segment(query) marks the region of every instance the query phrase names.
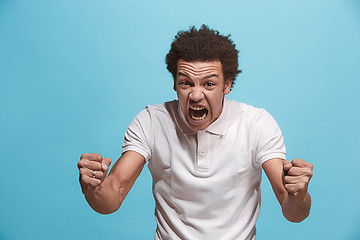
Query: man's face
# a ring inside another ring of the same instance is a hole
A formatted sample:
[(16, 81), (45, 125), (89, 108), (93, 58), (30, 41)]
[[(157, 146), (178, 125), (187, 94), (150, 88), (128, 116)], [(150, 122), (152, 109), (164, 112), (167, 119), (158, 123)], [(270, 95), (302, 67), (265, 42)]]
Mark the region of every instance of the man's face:
[(174, 89), (177, 93), (178, 99), (181, 105), (183, 113), (188, 124), (194, 130), (204, 130), (220, 116), (223, 106), (224, 95), (230, 92), (232, 80), (224, 81), (221, 62), (217, 60), (209, 62), (187, 62), (181, 59), (177, 63), (177, 78), (175, 82)]

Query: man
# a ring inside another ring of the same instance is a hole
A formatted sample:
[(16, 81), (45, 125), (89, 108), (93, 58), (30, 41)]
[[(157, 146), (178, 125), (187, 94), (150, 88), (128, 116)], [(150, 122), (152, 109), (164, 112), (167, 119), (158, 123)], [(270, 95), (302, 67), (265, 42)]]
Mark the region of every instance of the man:
[(83, 154), (78, 164), (82, 190), (90, 206), (99, 213), (108, 214), (117, 210), (147, 162), (153, 178), (153, 192), (156, 204), (155, 215), (157, 223), (155, 239), (255, 239), (256, 235), (255, 223), (260, 209), (260, 185), (262, 168), (264, 169), (282, 209), (283, 214), (289, 221), (300, 222), (309, 215), (311, 200), (307, 190), (312, 173), (312, 164), (299, 159), (286, 160), (284, 142), (280, 129), (275, 121), (266, 111), (238, 102), (228, 100), (224, 97), (230, 92), (238, 72), (238, 52), (228, 36), (223, 36), (204, 25), (199, 29), (194, 28), (178, 33), (166, 58), (167, 67), (174, 77), (174, 89), (177, 93), (178, 100), (148, 107), (137, 115), (126, 131), (122, 155), (107, 175), (111, 160), (98, 154)]

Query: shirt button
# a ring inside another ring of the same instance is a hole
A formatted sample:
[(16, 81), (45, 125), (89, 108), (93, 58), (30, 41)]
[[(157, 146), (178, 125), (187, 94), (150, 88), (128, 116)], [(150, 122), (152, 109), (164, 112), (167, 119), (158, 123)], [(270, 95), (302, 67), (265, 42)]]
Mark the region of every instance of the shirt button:
[(200, 151), (202, 155), (205, 155), (207, 153), (207, 149), (205, 147), (204, 149), (200, 149), (202, 150)]

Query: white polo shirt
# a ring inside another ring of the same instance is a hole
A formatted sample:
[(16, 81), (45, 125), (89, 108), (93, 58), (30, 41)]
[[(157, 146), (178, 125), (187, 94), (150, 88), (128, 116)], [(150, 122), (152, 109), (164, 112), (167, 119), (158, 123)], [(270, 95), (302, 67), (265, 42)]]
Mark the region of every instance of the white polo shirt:
[(223, 110), (219, 118), (205, 130), (196, 132), (192, 130), (186, 122), (178, 101), (167, 102), (161, 105), (149, 106), (137, 115), (130, 125), (126, 133), (123, 148), (123, 152), (131, 150), (142, 154), (149, 163), (148, 166), (153, 178), (153, 193), (155, 200), (155, 214), (157, 225), (155, 240), (181, 239), (200, 240), (213, 240), (255, 239), (256, 233), (255, 225), (260, 209), (260, 198), (261, 164), (270, 159), (275, 158), (285, 159), (286, 152), (282, 134), (275, 120), (263, 109), (256, 108), (242, 103), (225, 99)]

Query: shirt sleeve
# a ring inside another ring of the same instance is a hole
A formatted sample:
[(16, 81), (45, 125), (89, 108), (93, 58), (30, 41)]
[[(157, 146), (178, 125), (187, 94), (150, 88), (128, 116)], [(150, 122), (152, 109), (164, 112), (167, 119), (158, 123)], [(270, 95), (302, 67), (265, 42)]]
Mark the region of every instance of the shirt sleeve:
[(134, 151), (140, 154), (144, 157), (146, 162), (151, 158), (151, 149), (150, 145), (151, 133), (151, 118), (150, 113), (148, 107), (147, 107), (137, 115), (130, 124), (125, 134), (124, 141), (122, 148), (123, 148), (123, 153), (130, 150)]
[(261, 165), (266, 161), (271, 159), (276, 158), (286, 159), (286, 150), (282, 133), (277, 123), (273, 117), (269, 113), (262, 108), (255, 125), (255, 134), (254, 141), (256, 148), (255, 147), (256, 155), (256, 161)]

